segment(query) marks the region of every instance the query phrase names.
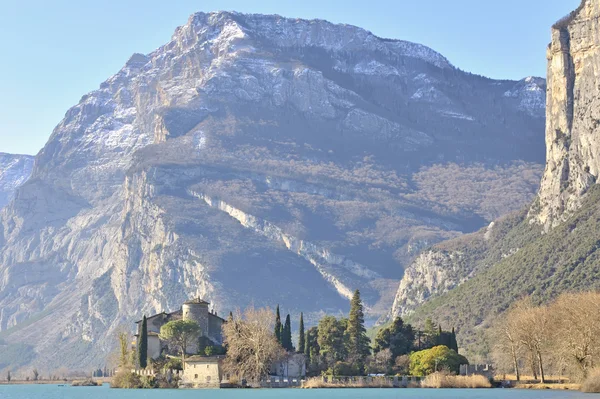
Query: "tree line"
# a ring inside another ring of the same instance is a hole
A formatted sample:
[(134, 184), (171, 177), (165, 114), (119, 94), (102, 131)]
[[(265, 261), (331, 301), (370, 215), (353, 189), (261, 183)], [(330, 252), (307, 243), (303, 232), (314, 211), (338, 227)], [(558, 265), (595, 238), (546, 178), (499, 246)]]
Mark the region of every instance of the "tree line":
[[(307, 374), (313, 376), (322, 374), (351, 376), (370, 374), (389, 374), (394, 373), (423, 375), (446, 368), (458, 372), (458, 365), (468, 361), (459, 355), (455, 331), (445, 331), (431, 320), (427, 320), (423, 329), (416, 329), (398, 317), (389, 325), (379, 330), (373, 342), (367, 335), (365, 324), (364, 306), (358, 289), (351, 298), (348, 317), (325, 316), (318, 321), (317, 325), (305, 330), (304, 313), (300, 313), (297, 348), (293, 344), (291, 318), (288, 313), (282, 323), (279, 304), (274, 313), (269, 308), (259, 309), (250, 307), (243, 312), (230, 313), (227, 322), (223, 324), (224, 346), (205, 345), (200, 328), (195, 322), (187, 320), (172, 321), (161, 327), (160, 339), (167, 341), (169, 353), (181, 355), (181, 367), (184, 367), (186, 354), (192, 343), (197, 342), (198, 355), (226, 354), (225, 367), (228, 373), (245, 379), (258, 380), (268, 375), (275, 364), (298, 353), (305, 355)], [(126, 337), (121, 338), (121, 365), (138, 365), (144, 369), (150, 363), (147, 352), (147, 322), (144, 316), (135, 353), (128, 353)]]
[(535, 305), (530, 298), (525, 298), (515, 303), (489, 330), (490, 341), (493, 342), (493, 357), (500, 370), (514, 373), (518, 381), (528, 372), (535, 379), (545, 383), (549, 373), (568, 376), (574, 380), (583, 381), (600, 360), (600, 293), (588, 292), (586, 293), (566, 293), (561, 295), (551, 303), (543, 305)]

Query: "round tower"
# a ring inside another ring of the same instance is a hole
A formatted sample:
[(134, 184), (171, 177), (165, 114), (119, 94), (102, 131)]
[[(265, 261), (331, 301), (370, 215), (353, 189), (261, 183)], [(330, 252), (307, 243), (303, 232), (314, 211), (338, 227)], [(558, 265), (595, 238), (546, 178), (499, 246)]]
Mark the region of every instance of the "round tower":
[(183, 320), (190, 320), (196, 322), (200, 327), (202, 336), (207, 336), (208, 334), (209, 323), (208, 319), (209, 309), (209, 303), (200, 299), (201, 298), (197, 298), (192, 300), (187, 301), (182, 305)]

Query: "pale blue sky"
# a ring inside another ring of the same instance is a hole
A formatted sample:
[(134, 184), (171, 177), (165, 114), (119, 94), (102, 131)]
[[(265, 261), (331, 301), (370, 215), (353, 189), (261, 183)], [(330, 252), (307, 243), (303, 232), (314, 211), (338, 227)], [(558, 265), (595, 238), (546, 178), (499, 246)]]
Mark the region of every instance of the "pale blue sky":
[(101, 0), (0, 0), (0, 9), (0, 152), (36, 154), (45, 143), (55, 125), (61, 120), (68, 108), (76, 104), (82, 95), (98, 87), (100, 83), (119, 70), (133, 52), (148, 53), (169, 40), (176, 26), (184, 24), (191, 13), (199, 11), (232, 10), (244, 12), (278, 14), (291, 17), (316, 18), (352, 24), (365, 28), (382, 37), (403, 39), (427, 45), (446, 56), (453, 64), (464, 70), (496, 78), (519, 79), (529, 75), (546, 76), (545, 47), (549, 41), (551, 23), (578, 6), (579, 0), (295, 0)]

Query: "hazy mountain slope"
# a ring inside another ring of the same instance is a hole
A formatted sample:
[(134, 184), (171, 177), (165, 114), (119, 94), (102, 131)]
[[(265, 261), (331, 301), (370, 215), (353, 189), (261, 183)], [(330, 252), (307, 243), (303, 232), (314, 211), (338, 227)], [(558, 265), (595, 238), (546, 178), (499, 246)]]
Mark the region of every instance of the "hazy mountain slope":
[(32, 171), (34, 161), (34, 157), (26, 155), (19, 155), (0, 153), (0, 208), (1, 208), (8, 204), (12, 199), (17, 188), (25, 182), (29, 177)]
[[(419, 44), (379, 38), (354, 26), (223, 12), (193, 15), (185, 26), (178, 28), (169, 43), (148, 55), (133, 55), (124, 68), (70, 109), (38, 156), (31, 180), (19, 189), (15, 200), (4, 209), (0, 277), (0, 329), (6, 353), (17, 345), (26, 345), (40, 369), (60, 363), (68, 367), (98, 366), (114, 343), (113, 331), (146, 313), (172, 309), (191, 296), (205, 297), (220, 313), (253, 302), (258, 306), (279, 304), (293, 313), (304, 311), (308, 318), (347, 310), (349, 292), (361, 288), (371, 320), (388, 312), (404, 266), (425, 246), (480, 228), (497, 215), (519, 207), (533, 196), (541, 173), (545, 82), (532, 77), (519, 82), (496, 81), (458, 71), (441, 55)], [(489, 196), (484, 190), (515, 194)], [(459, 200), (454, 194), (456, 183), (462, 187)]]
[[(430, 316), (461, 328), (463, 344), (473, 344), (482, 342), (475, 332), (481, 331), (496, 314), (506, 309), (512, 301), (522, 296), (532, 294), (537, 301), (546, 301), (565, 291), (598, 289), (600, 278), (600, 264), (598, 257), (600, 237), (597, 224), (599, 191), (596, 182), (598, 173), (596, 159), (600, 149), (596, 142), (599, 128), (596, 118), (598, 106), (598, 77), (595, 72), (600, 62), (598, 47), (598, 18), (600, 14), (600, 0), (586, 0), (579, 9), (552, 27), (552, 42), (548, 48), (548, 80), (549, 84), (546, 135), (548, 161), (538, 196), (528, 211), (495, 224), (492, 228), (473, 235), (470, 240), (462, 239), (438, 245), (424, 252), (407, 270), (396, 297), (392, 315), (409, 314), (416, 308), (416, 313), (412, 317), (416, 322)], [(494, 235), (498, 225), (503, 234), (487, 240), (488, 234)], [(435, 297), (420, 307), (430, 297)]]

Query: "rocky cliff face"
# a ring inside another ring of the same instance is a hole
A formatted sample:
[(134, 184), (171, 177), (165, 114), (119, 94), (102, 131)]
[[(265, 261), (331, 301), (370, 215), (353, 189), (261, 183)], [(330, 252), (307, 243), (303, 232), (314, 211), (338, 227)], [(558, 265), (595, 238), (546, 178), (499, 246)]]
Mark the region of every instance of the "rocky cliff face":
[[(147, 313), (175, 309), (188, 297), (204, 297), (221, 313), (254, 302), (257, 306), (281, 304), (293, 313), (303, 311), (308, 318), (347, 310), (349, 291), (361, 288), (371, 320), (388, 312), (404, 266), (425, 246), (478, 229), (499, 214), (523, 205), (533, 197), (541, 173), (545, 82), (531, 77), (520, 82), (496, 81), (458, 71), (436, 51), (414, 43), (382, 39), (357, 27), (277, 17), (220, 12), (194, 15), (176, 31), (170, 42), (148, 55), (134, 54), (122, 69), (68, 111), (37, 158), (31, 179), (21, 187), (2, 214), (0, 285), (0, 358), (18, 365), (33, 361), (39, 368), (99, 366), (114, 343), (114, 332)], [(480, 199), (488, 190), (497, 194)], [(453, 195), (458, 185), (462, 196)]]
[(600, 171), (600, 161), (597, 156), (600, 149), (599, 133), (600, 129), (600, 115), (597, 91), (600, 81), (597, 71), (600, 64), (600, 35), (599, 31), (600, 3), (596, 0), (584, 0), (578, 9), (569, 16), (558, 22), (552, 29), (552, 40), (547, 50), (548, 64), (548, 91), (546, 137), (547, 162), (539, 193), (539, 201), (532, 209), (531, 215), (540, 223), (549, 228), (557, 225), (579, 207), (582, 199), (591, 186), (595, 184)]
[(26, 155), (17, 155), (2, 153), (0, 153), (0, 208), (2, 208), (8, 204), (12, 199), (16, 190), (30, 177), (32, 170), (34, 161), (34, 157)]
[[(598, 197), (597, 177), (600, 169), (598, 158), (600, 151), (599, 82), (598, 71), (600, 64), (600, 0), (584, 0), (578, 9), (552, 27), (552, 40), (548, 48), (548, 79), (546, 137), (547, 161), (538, 196), (526, 213), (514, 216), (512, 222), (500, 221), (473, 235), (437, 245), (425, 251), (407, 268), (396, 297), (391, 316), (412, 314), (416, 309), (415, 319), (434, 315), (441, 321), (462, 325), (468, 332), (466, 340), (473, 340), (473, 334), (491, 318), (508, 307), (514, 298), (531, 294), (536, 300), (545, 301), (565, 291), (589, 289), (598, 289), (595, 280), (588, 277), (598, 275), (597, 201)], [(486, 240), (488, 234), (496, 235), (494, 239)]]

